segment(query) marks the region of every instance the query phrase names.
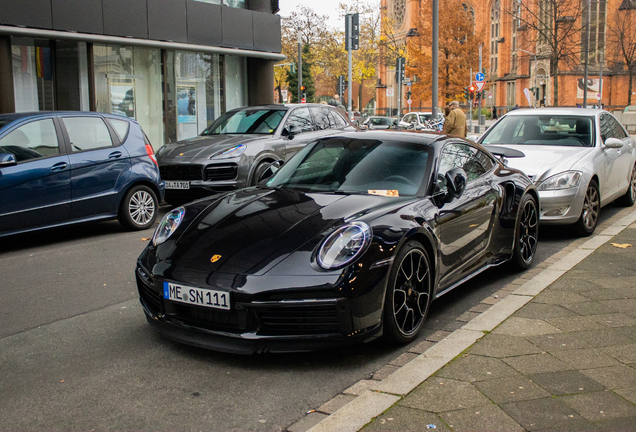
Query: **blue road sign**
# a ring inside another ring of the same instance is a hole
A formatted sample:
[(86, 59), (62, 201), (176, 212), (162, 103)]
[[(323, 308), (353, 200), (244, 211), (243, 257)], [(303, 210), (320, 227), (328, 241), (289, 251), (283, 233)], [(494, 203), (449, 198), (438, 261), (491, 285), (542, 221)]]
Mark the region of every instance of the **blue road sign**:
[(485, 77), (483, 73), (477, 73), (475, 76), (475, 81), (484, 81)]

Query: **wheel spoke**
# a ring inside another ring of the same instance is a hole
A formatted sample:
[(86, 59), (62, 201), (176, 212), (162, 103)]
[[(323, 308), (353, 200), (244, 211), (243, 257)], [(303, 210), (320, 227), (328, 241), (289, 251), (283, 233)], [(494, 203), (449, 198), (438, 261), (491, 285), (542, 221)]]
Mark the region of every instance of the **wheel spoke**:
[[(397, 316), (401, 310), (405, 307), (406, 307), (407, 295), (405, 291), (396, 289), (394, 292), (394, 314)], [(399, 294), (403, 297), (402, 298), (400, 302), (396, 301), (396, 295)], [(399, 305), (399, 308), (396, 307)]]

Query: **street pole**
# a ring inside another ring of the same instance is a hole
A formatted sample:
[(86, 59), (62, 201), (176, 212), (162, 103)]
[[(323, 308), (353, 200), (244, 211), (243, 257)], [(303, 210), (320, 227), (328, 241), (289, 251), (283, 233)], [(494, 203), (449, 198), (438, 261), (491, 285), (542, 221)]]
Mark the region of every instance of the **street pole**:
[[(469, 95), (469, 99), (468, 97), (469, 105), (469, 131), (473, 132), (472, 131), (473, 129), (472, 118), (472, 109), (473, 101), (470, 97), (470, 92)], [(473, 71), (471, 67), (470, 69), (469, 82), (469, 89), (472, 84)]]
[(298, 84), (297, 103), (300, 103), (302, 98), (301, 92), (302, 82), (302, 58), (301, 29), (302, 28), (298, 27), (298, 68), (297, 72), (298, 80)]
[[(587, 0), (587, 7), (588, 11), (586, 19), (586, 36), (587, 34), (586, 43), (584, 57), (584, 88), (583, 103), (583, 107), (586, 108), (587, 106), (587, 85), (588, 77), (589, 49), (590, 27), (591, 0)], [(555, 80), (558, 79), (555, 75)]]
[[(480, 127), (482, 124), (482, 97), (479, 98), (478, 111), (478, 124), (476, 132), (480, 134)], [(482, 44), (480, 44), (479, 47), (479, 68), (478, 73), (482, 73)], [(472, 75), (471, 78), (472, 80)]]
[(348, 112), (349, 120), (351, 120), (353, 116), (352, 115), (352, 42), (351, 38), (352, 28), (352, 15), (347, 15), (348, 25), (348, 30), (346, 35), (348, 42), (348, 91)]
[(602, 77), (603, 67), (603, 57), (604, 51), (605, 50), (601, 51), (600, 69), (599, 78), (599, 92), (600, 94), (599, 105), (599, 109), (602, 101), (603, 89)]
[(432, 7), (433, 8), (432, 15), (432, 118), (437, 120), (438, 98), (438, 63), (439, 41), (439, 0), (433, 0)]
[(403, 67), (399, 58), (398, 61), (399, 65), (398, 70), (398, 83), (397, 104), (397, 113), (398, 121), (402, 120), (401, 119), (401, 111), (402, 113), (401, 107), (402, 85), (402, 74), (401, 72)]

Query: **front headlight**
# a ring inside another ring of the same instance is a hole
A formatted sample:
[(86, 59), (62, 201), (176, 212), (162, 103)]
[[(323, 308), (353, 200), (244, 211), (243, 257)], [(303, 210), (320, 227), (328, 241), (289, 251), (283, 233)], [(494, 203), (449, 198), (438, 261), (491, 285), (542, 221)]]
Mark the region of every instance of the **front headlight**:
[(582, 177), (582, 173), (577, 171), (566, 171), (550, 177), (539, 184), (538, 189), (539, 191), (558, 190), (562, 189), (566, 189), (579, 186)]
[(216, 153), (209, 158), (212, 159), (222, 159), (231, 158), (239, 156), (243, 154), (248, 147), (244, 144), (240, 144), (233, 147)]
[(182, 207), (179, 207), (174, 209), (165, 215), (156, 229), (153, 235), (152, 242), (154, 246), (162, 244), (176, 231), (183, 219), (186, 210)]
[(365, 222), (353, 222), (337, 229), (324, 240), (317, 254), (317, 263), (324, 269), (331, 270), (343, 267), (352, 262), (366, 250), (371, 242), (372, 234), (371, 228)]

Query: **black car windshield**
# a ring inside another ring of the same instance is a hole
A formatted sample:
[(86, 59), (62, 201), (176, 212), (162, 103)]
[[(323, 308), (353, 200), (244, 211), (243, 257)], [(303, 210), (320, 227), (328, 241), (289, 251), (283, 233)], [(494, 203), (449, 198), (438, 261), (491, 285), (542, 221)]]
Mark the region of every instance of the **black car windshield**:
[(221, 134), (273, 134), (280, 123), (287, 110), (267, 109), (245, 109), (243, 110), (227, 112), (220, 117), (210, 126), (202, 132), (201, 136)]
[(594, 117), (589, 117), (569, 115), (510, 115), (503, 118), (486, 132), (480, 144), (536, 145), (563, 146), (586, 147), (593, 146)]
[(388, 196), (412, 196), (424, 189), (431, 163), (431, 147), (421, 144), (387, 141), (333, 137), (309, 144), (286, 164), (281, 169), (274, 177), (267, 182), (267, 186), (279, 188), (301, 190), (307, 192), (325, 192), (353, 194), (366, 194)]

